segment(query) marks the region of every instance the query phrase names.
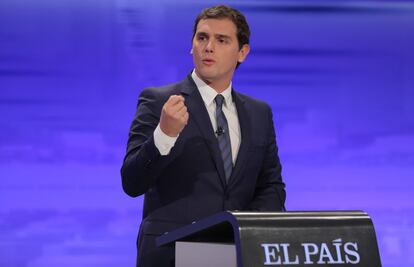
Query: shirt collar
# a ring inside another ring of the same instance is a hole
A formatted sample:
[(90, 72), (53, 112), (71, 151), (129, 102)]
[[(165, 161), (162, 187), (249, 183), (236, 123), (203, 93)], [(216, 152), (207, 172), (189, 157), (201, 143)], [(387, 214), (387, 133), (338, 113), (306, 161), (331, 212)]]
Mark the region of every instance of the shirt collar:
[[(211, 105), (214, 101), (215, 98), (218, 94), (214, 89), (205, 83), (202, 79), (198, 77), (194, 69), (191, 75), (195, 83), (206, 106), (207, 106)], [(232, 103), (232, 93), (231, 95), (232, 87), (232, 83), (230, 80), (230, 83), (228, 87), (220, 94), (223, 95), (223, 96), (225, 100), (225, 105), (227, 105), (226, 103)]]

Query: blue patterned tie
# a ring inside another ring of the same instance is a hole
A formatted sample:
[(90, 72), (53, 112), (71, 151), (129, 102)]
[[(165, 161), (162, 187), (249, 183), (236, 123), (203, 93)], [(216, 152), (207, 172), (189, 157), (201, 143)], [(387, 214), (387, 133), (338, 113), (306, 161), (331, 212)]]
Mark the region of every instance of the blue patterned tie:
[(223, 112), (222, 109), (224, 98), (222, 95), (218, 94), (215, 98), (216, 106), (216, 111), (217, 131), (216, 131), (219, 147), (221, 151), (221, 155), (223, 160), (226, 179), (227, 182), (230, 177), (232, 172), (233, 164), (232, 158), (231, 145), (227, 121)]

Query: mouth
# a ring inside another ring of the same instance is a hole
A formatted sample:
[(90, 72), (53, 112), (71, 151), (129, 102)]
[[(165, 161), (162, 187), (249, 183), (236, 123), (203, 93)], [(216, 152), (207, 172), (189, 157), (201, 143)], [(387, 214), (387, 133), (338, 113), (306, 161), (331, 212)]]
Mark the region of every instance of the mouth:
[(216, 62), (212, 59), (206, 58), (207, 59), (203, 59), (202, 62), (206, 65), (211, 65), (215, 63)]

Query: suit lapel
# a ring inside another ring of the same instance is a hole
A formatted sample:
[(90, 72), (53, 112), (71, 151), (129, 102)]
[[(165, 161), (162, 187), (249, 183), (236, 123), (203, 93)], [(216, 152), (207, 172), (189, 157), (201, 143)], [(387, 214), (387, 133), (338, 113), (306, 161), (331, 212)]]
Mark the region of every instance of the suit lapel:
[(235, 182), (240, 175), (245, 165), (245, 161), (247, 158), (247, 152), (250, 142), (250, 124), (249, 120), (248, 113), (245, 106), (245, 102), (241, 95), (240, 95), (232, 89), (232, 96), (234, 100), (236, 107), (240, 126), (241, 136), (241, 142), (237, 157), (236, 163), (233, 169), (232, 174), (229, 180), (228, 184), (230, 185)]
[(203, 136), (206, 141), (209, 150), (214, 162), (220, 178), (222, 185), (225, 186), (226, 182), (224, 168), (216, 136), (215, 136), (211, 121), (204, 103), (200, 94), (195, 84), (190, 75), (183, 81), (181, 92), (185, 99), (185, 104), (187, 108), (189, 113), (190, 119), (193, 119)]

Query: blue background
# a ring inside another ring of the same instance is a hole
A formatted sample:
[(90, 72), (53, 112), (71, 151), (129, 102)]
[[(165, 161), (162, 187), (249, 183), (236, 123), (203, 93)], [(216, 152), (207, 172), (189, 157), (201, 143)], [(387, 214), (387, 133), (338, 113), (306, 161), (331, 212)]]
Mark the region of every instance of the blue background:
[[(191, 39), (194, 18), (203, 7), (214, 5), (217, 1), (145, 1), (119, 0), (25, 1), (1, 0), (0, 8), (0, 266), (135, 266), (135, 241), (140, 220), (142, 198), (131, 199), (122, 192), (119, 171), (125, 150), (129, 126), (134, 114), (139, 92), (147, 86), (157, 86), (181, 80), (192, 70)], [(250, 1), (227, 1), (245, 13), (252, 31), (250, 55), (235, 73), (234, 86), (236, 90), (266, 101), (272, 106), (284, 177), (287, 187), (287, 210), (312, 210), (363, 209), (371, 215), (376, 228), (383, 266), (398, 267), (414, 267), (414, 4), (410, 2), (378, 1), (369, 2), (349, 1), (308, 2)]]

